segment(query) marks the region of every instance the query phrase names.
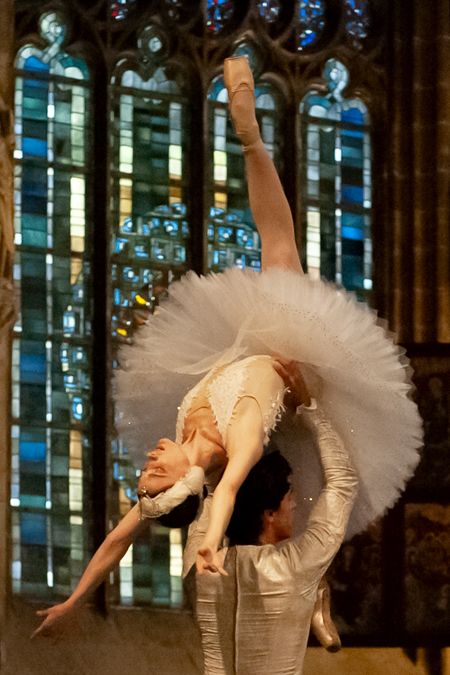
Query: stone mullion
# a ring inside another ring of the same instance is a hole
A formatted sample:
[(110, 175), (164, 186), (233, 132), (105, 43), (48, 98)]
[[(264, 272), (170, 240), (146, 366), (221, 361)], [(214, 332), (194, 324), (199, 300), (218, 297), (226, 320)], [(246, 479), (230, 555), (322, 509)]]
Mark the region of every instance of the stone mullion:
[(414, 209), (411, 231), (413, 242), (412, 259), (413, 271), (412, 307), (413, 313), (413, 342), (432, 342), (435, 338), (435, 305), (434, 298), (435, 276), (436, 232), (435, 228), (436, 188), (436, 97), (435, 86), (436, 64), (436, 50), (434, 30), (434, 8), (431, 16), (426, 3), (415, 2), (413, 49), (414, 75), (411, 94), (413, 147), (413, 170), (412, 181)]
[(382, 309), (402, 342), (417, 343), (445, 342), (450, 339), (449, 316), (449, 207), (450, 89), (448, 81), (450, 32), (449, 27), (449, 9), (445, 0), (439, 0), (431, 5), (415, 0), (407, 6), (401, 3), (389, 3), (387, 21), (387, 50), (386, 54), (388, 125), (384, 151), (386, 166), (385, 177), (384, 243)]
[(2, 4), (2, 19), (0, 23), (0, 636), (4, 634), (4, 628), (10, 593), (10, 459), (11, 455), (10, 432), (11, 348), (11, 330), (15, 315), (15, 304), (12, 284), (13, 246), (13, 127), (12, 120), (13, 98), (13, 51), (14, 29), (14, 0), (5, 0)]
[(450, 342), (450, 230), (449, 223), (450, 201), (450, 81), (449, 77), (450, 69), (450, 6), (448, 2), (439, 2), (437, 28), (435, 37), (437, 48), (436, 99), (437, 121), (436, 142), (437, 146), (436, 159), (436, 185), (437, 191), (436, 226), (436, 308), (437, 342)]
[(411, 45), (408, 39), (409, 31), (405, 30), (404, 34), (397, 32), (397, 26), (409, 17), (401, 17), (401, 6), (393, 2), (388, 11), (393, 13), (387, 17), (389, 40), (387, 53), (388, 83), (388, 112), (387, 119), (389, 139), (386, 143), (385, 154), (387, 167), (386, 176), (386, 192), (387, 196), (384, 221), (386, 235), (383, 244), (385, 271), (383, 289), (385, 297), (386, 315), (391, 326), (403, 341), (410, 332), (410, 323), (411, 313), (405, 298), (404, 290), (412, 286), (411, 271), (408, 261), (410, 257), (411, 244), (405, 224), (410, 223), (412, 218), (410, 177), (412, 160), (411, 155), (411, 138), (409, 132), (411, 128), (410, 111), (410, 84), (412, 80)]

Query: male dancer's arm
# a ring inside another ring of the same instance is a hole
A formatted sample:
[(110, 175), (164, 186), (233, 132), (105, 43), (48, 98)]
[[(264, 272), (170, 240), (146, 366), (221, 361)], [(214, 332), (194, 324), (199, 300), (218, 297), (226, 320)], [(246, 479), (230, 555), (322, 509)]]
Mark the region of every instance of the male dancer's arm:
[(314, 436), (318, 449), (324, 476), (324, 486), (309, 518), (306, 529), (300, 536), (282, 545), (280, 552), (288, 558), (292, 567), (301, 571), (305, 586), (305, 592), (316, 586), (337, 552), (343, 540), (353, 504), (357, 494), (357, 477), (348, 453), (340, 437), (319, 407), (313, 408), (304, 407), (301, 413), (301, 418)]

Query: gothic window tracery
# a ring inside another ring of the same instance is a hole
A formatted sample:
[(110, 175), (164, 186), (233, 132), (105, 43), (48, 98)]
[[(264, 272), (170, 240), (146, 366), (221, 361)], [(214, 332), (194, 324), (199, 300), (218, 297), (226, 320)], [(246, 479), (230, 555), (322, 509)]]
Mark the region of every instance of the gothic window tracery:
[[(15, 334), (13, 373), (13, 465), (12, 478), (14, 590), (38, 596), (67, 595), (82, 570), (94, 526), (88, 517), (93, 488), (89, 472), (92, 377), (90, 259), (97, 263), (103, 254), (93, 248), (91, 143), (93, 122), (108, 129), (108, 145), (103, 165), (111, 199), (101, 205), (108, 217), (112, 307), (102, 309), (113, 354), (120, 343), (130, 341), (141, 322), (147, 320), (172, 281), (193, 266), (200, 273), (233, 265), (259, 269), (261, 248), (248, 208), (242, 156), (228, 118), (221, 67), (224, 56), (246, 53), (255, 74), (257, 113), (265, 142), (280, 172), (293, 210), (299, 239), (303, 236), (309, 273), (328, 277), (364, 296), (371, 289), (372, 203), (381, 197), (371, 193), (375, 158), (372, 131), (381, 114), (377, 107), (382, 87), (376, 56), (370, 49), (379, 41), (370, 0), (300, 0), (288, 3), (271, 0), (199, 2), (175, 0), (146, 3), (135, 0), (64, 1), (64, 20), (54, 10), (36, 9), (33, 21), (23, 19), (18, 0), (19, 32), (16, 126), (17, 193), (16, 202), (16, 279), (22, 290), (22, 315)], [(109, 595), (110, 603), (181, 605), (181, 533), (155, 526), (126, 554)], [(113, 445), (111, 493), (102, 497), (111, 504), (111, 523), (130, 508), (136, 473), (127, 460), (126, 449), (111, 435), (105, 418), (105, 446)], [(368, 568), (385, 553), (381, 525), (347, 548), (346, 555)], [(374, 607), (364, 606), (353, 635), (370, 636), (383, 613), (384, 578), (381, 573), (371, 580)], [(409, 559), (409, 602), (422, 578)], [(100, 103), (97, 96), (98, 72), (105, 74), (110, 96)], [(340, 560), (335, 571), (336, 589), (347, 582), (346, 560)], [(86, 60), (77, 49), (86, 39), (96, 56)], [(421, 557), (429, 553), (413, 541), (408, 548)], [(345, 597), (340, 598), (344, 630), (348, 630)], [(42, 30), (40, 43), (25, 37)], [(439, 541), (442, 517), (438, 514), (436, 530)], [(378, 99), (370, 96), (370, 87), (378, 88)], [(97, 351), (96, 362), (110, 357)], [(415, 528), (416, 513), (407, 516)]]

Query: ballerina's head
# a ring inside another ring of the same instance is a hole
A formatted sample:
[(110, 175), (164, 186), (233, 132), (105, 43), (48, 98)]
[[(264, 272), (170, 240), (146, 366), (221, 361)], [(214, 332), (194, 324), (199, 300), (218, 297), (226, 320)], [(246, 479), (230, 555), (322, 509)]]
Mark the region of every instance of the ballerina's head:
[(138, 489), (145, 489), (148, 495), (152, 497), (170, 488), (181, 478), (188, 472), (191, 466), (187, 456), (181, 445), (166, 438), (162, 438), (158, 442), (155, 448), (150, 451), (147, 455), (147, 460), (141, 472), (138, 484)]

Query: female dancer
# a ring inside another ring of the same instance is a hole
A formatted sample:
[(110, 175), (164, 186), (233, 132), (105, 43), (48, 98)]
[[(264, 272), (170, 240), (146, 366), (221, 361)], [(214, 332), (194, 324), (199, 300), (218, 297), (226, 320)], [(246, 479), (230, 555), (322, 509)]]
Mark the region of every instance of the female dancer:
[[(350, 451), (359, 476), (360, 490), (348, 529), (349, 536), (363, 529), (395, 501), (418, 461), (417, 449), (421, 443), (421, 424), (416, 407), (409, 398), (410, 382), (398, 349), (378, 324), (374, 312), (341, 289), (303, 274), (296, 246), (292, 215), (276, 171), (262, 141), (256, 119), (252, 75), (245, 57), (226, 59), (224, 73), (233, 124), (243, 147), (251, 210), (261, 239), (262, 273), (235, 269), (201, 278), (191, 272), (171, 286), (170, 297), (140, 332), (133, 346), (122, 348), (122, 368), (116, 375), (117, 426), (139, 467), (150, 442), (170, 433), (175, 423), (173, 401), (183, 399), (176, 417), (176, 442), (163, 438), (149, 455), (140, 481), (142, 514), (157, 515), (175, 504), (169, 495), (154, 497), (181, 479), (193, 464), (206, 470), (207, 482), (214, 485), (223, 470), (223, 475), (215, 491), (210, 527), (199, 553), (198, 569), (217, 569), (213, 558), (228, 523), (237, 489), (258, 458), (282, 407), (283, 383), (275, 371), (273, 355), (302, 363), (302, 371), (310, 388), (320, 380), (320, 392), (314, 391), (322, 408)], [(291, 439), (287, 419), (278, 444), (301, 474), (301, 504), (309, 505), (318, 495), (321, 484), (321, 472), (313, 452), (297, 453), (298, 438)], [(299, 518), (305, 523), (305, 512)]]

